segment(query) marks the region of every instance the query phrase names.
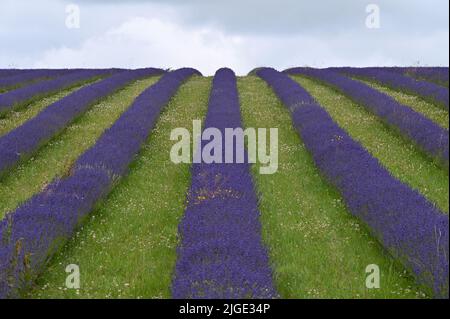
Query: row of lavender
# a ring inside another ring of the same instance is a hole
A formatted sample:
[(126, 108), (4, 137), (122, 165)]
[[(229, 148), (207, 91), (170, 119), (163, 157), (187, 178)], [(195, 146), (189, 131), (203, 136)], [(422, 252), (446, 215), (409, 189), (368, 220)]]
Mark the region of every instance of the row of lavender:
[(65, 127), (86, 111), (91, 105), (117, 90), (138, 79), (163, 73), (161, 69), (147, 68), (120, 72), (108, 78), (82, 88), (50, 105), (36, 116), (5, 135), (0, 137), (0, 176), (6, 173), (23, 159), (33, 154), (42, 145), (62, 131)]
[[(248, 163), (223, 164), (215, 163), (199, 163), (192, 166), (192, 183), (188, 194), (185, 214), (179, 226), (181, 241), (177, 251), (178, 257), (172, 287), (173, 298), (272, 298), (277, 296), (272, 280), (272, 273), (269, 265), (268, 254), (262, 243), (257, 197), (256, 197)], [(205, 130), (214, 130), (218, 136), (225, 136), (224, 132), (225, 128), (241, 128), (241, 122), (239, 101), (234, 72), (228, 69), (220, 69), (215, 75), (211, 92), (205, 126)], [(225, 153), (222, 149), (222, 163), (225, 163)], [(232, 146), (236, 157), (236, 143)], [(222, 148), (226, 144), (222, 139)]]
[(145, 90), (110, 128), (104, 132), (95, 145), (82, 155), (73, 166), (69, 177), (59, 180), (55, 180), (42, 192), (34, 196), (0, 222), (0, 298), (16, 297), (22, 289), (28, 287), (49, 258), (74, 231), (83, 219), (93, 208), (96, 203), (109, 192), (118, 178), (126, 173), (129, 165), (150, 133), (161, 111), (179, 87), (188, 77), (199, 73), (192, 69), (181, 69), (166, 74), (153, 86)]
[[(449, 87), (449, 67), (375, 67), (371, 69), (375, 69), (393, 72), (403, 75), (409, 76), (416, 79), (435, 83), (444, 86)], [(33, 72), (42, 71), (41, 69), (0, 69), (0, 78), (21, 74)]]
[(36, 72), (40, 72), (44, 70), (50, 71), (57, 70), (62, 70), (60, 69), (22, 69), (12, 68), (9, 68), (5, 69), (0, 69), (0, 78), (8, 77), (9, 76), (13, 76), (21, 74)]
[(421, 114), (415, 111), (409, 107), (401, 104), (391, 97), (365, 84), (342, 75), (329, 69), (295, 68), (284, 71), (290, 74), (302, 74), (319, 80), (339, 90), (380, 118), (388, 125), (394, 129), (407, 139), (412, 141), (426, 153), (439, 162), (444, 169), (448, 169), (449, 161), (449, 132)]
[(29, 71), (31, 70), (19, 69), (0, 69), (0, 78), (2, 78), (15, 75)]
[(32, 100), (44, 97), (60, 90), (66, 89), (88, 80), (91, 79), (110, 75), (118, 71), (114, 69), (93, 69), (91, 70), (81, 70), (68, 73), (57, 77), (53, 79), (45, 80), (18, 88), (7, 92), (0, 95), (0, 117), (11, 110), (28, 103)]
[(374, 67), (368, 68), (356, 68), (347, 67), (343, 68), (330, 68), (332, 70), (352, 76), (375, 81), (383, 85), (385, 85), (394, 89), (415, 94), (423, 98), (444, 108), (448, 111), (449, 109), (449, 89), (436, 84), (425, 81), (418, 80), (408, 76), (395, 72), (385, 70), (381, 68)]
[(75, 69), (37, 69), (35, 70), (30, 70), (26, 72), (13, 72), (8, 76), (0, 77), (0, 92), (14, 88), (25, 83), (41, 80), (53, 78), (63, 75), (72, 73), (78, 71)]
[(417, 79), (435, 83), (442, 86), (449, 87), (449, 67), (385, 67), (380, 69), (388, 70), (394, 72), (412, 77)]
[(449, 253), (449, 217), (439, 210), (421, 195), (396, 179), (373, 157), (334, 122), (327, 112), (299, 85), (286, 75), (275, 70), (264, 68), (256, 71), (257, 75), (267, 82), (290, 111), (293, 123), (321, 172), (341, 193), (351, 213), (358, 217), (368, 226), (384, 247), (401, 261), (415, 275), (419, 282), (431, 287), (437, 297), (448, 297)]

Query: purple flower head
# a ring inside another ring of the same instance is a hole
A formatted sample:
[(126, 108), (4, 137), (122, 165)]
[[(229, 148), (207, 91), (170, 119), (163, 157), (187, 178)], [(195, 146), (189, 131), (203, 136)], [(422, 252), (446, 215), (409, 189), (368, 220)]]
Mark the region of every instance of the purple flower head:
[[(200, 163), (192, 165), (192, 182), (187, 198), (187, 207), (179, 228), (181, 243), (177, 250), (178, 256), (172, 287), (173, 298), (273, 298), (278, 296), (272, 281), (272, 272), (269, 266), (268, 254), (262, 242), (257, 198), (247, 161), (241, 164)], [(224, 137), (225, 128), (241, 128), (240, 108), (235, 75), (230, 69), (220, 69), (214, 77), (205, 124), (205, 128), (218, 128)], [(223, 160), (225, 152), (223, 148), (222, 152)], [(226, 144), (222, 140), (222, 148)]]

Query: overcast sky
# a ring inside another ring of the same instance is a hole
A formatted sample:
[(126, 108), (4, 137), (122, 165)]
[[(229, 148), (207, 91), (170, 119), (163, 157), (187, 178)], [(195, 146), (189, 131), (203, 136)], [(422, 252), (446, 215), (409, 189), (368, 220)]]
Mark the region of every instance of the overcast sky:
[[(232, 67), (238, 74), (245, 74), (257, 66), (270, 66), (280, 69), (295, 66), (307, 66), (324, 67), (328, 66), (421, 65), (449, 66), (449, 0), (338, 0), (190, 0), (75, 0), (71, 1), (55, 0), (0, 0), (0, 68), (61, 67), (121, 67), (132, 68), (150, 66), (169, 68), (192, 66), (208, 76), (222, 66)], [(376, 28), (377, 11), (366, 11), (368, 4), (376, 4), (379, 9), (379, 27)], [(76, 4), (79, 9), (79, 28), (72, 28), (77, 25), (76, 12), (68, 4)]]

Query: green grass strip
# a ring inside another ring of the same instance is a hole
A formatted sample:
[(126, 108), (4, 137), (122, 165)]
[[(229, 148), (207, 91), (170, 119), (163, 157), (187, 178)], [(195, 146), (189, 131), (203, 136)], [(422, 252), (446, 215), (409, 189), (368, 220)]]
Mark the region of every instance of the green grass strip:
[(342, 128), (348, 132), (351, 137), (360, 143), (390, 171), (392, 175), (422, 194), (444, 212), (449, 213), (449, 175), (445, 170), (433, 162), (416, 147), (404, 139), (398, 134), (384, 125), (380, 119), (335, 90), (325, 85), (301, 76), (292, 77), (308, 91)]
[(6, 116), (0, 119), (0, 136), (4, 135), (13, 129), (21, 125), (28, 120), (32, 118), (48, 106), (53, 103), (59, 100), (81, 88), (89, 84), (92, 84), (92, 82), (88, 82), (78, 86), (73, 87), (69, 89), (62, 90), (54, 94), (49, 96), (30, 103), (27, 107), (23, 107), (18, 110), (13, 110), (9, 112)]
[(415, 111), (423, 115), (437, 124), (446, 129), (450, 128), (449, 127), (449, 115), (448, 111), (444, 110), (443, 108), (439, 108), (435, 105), (415, 95), (395, 90), (385, 86), (369, 81), (364, 81), (356, 78), (352, 78), (366, 84), (377, 90), (390, 96), (394, 99), (401, 104), (411, 107)]
[[(186, 164), (174, 165), (169, 158), (170, 149), (175, 142), (169, 140), (171, 130), (178, 127), (183, 127), (191, 130), (193, 119), (203, 119), (206, 112), (211, 82), (210, 78), (194, 77), (184, 84), (163, 112), (147, 143), (132, 166), (129, 174), (115, 187), (107, 198), (90, 216), (85, 225), (60, 253), (51, 262), (46, 272), (38, 279), (36, 288), (29, 297), (37, 298), (170, 298), (170, 287), (173, 269), (176, 261), (176, 249), (178, 242), (178, 225), (184, 211), (186, 193), (190, 184), (190, 166)], [(81, 290), (69, 290), (65, 288), (66, 273), (64, 268), (69, 264), (77, 264), (80, 268)]]
[(44, 146), (30, 159), (22, 163), (0, 181), (0, 219), (8, 212), (13, 210), (34, 194), (40, 191), (55, 178), (67, 174), (73, 162), (86, 150), (93, 145), (102, 132), (113, 124), (122, 113), (130, 106), (133, 101), (143, 90), (156, 82), (158, 78), (154, 77), (135, 82), (116, 93), (96, 104), (67, 128), (62, 134), (56, 137)]
[[(425, 292), (420, 289), (398, 263), (386, 253), (361, 223), (348, 212), (338, 192), (322, 178), (311, 157), (293, 126), (288, 111), (271, 90), (261, 79), (252, 76), (238, 79), (238, 85), (241, 102), (241, 110), (245, 127), (276, 127), (279, 131), (279, 171), (272, 175), (259, 175), (259, 164), (253, 165), (252, 169), (257, 190), (261, 195), (260, 207), (264, 241), (268, 247), (277, 288), (283, 298), (425, 298)], [(367, 289), (365, 284), (366, 278), (365, 268), (370, 264), (378, 264), (381, 275), (380, 289)]]

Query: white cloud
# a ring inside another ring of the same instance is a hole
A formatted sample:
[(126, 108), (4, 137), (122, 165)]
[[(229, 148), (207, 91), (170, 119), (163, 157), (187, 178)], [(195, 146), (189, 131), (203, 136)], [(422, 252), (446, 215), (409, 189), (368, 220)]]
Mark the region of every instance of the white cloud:
[(43, 56), (34, 66), (39, 68), (52, 67), (120, 67), (133, 68), (149, 66), (167, 68), (176, 68), (189, 66), (197, 68), (205, 74), (212, 75), (219, 65), (225, 65), (237, 70), (244, 70), (250, 63), (242, 53), (243, 40), (239, 37), (226, 35), (219, 31), (211, 28), (190, 29), (181, 27), (174, 23), (153, 18), (147, 18), (135, 17), (123, 23), (118, 27), (108, 30), (105, 34), (87, 39), (79, 48), (71, 48), (66, 46), (46, 51)]
[[(37, 68), (58, 67), (114, 67), (135, 68), (148, 66), (166, 68), (194, 67), (206, 75), (212, 75), (219, 67), (230, 67), (239, 75), (245, 75), (254, 68), (260, 66), (270, 66), (280, 69), (305, 65), (317, 67), (340, 66), (375, 66), (412, 65), (418, 62), (422, 64), (437, 65), (447, 58), (448, 50), (444, 49), (445, 44), (442, 39), (448, 39), (448, 31), (444, 34), (438, 32), (424, 38), (419, 35), (403, 39), (386, 36), (384, 32), (369, 31), (363, 36), (356, 32), (343, 32), (333, 36), (319, 37), (303, 35), (288, 35), (284, 37), (278, 37), (274, 35), (249, 35), (233, 36), (213, 27), (188, 27), (178, 24), (172, 20), (166, 19), (136, 17), (130, 19), (100, 35), (91, 37), (80, 45), (64, 46), (48, 50), (32, 66)], [(430, 56), (430, 48), (444, 48)]]
[(189, 2), (178, 0), (164, 1), (158, 0), (146, 1), (132, 0), (116, 2), (111, 0), (77, 1), (81, 8), (81, 29), (67, 29), (64, 22), (66, 17), (65, 5), (72, 0), (43, 0), (38, 3), (22, 0), (1, 0), (0, 5), (0, 41), (3, 45), (0, 51), (0, 68), (11, 67), (117, 67), (132, 68), (153, 66), (165, 68), (194, 67), (209, 76), (219, 68), (225, 66), (233, 68), (240, 76), (259, 66), (270, 66), (280, 69), (301, 65), (321, 67), (331, 66), (412, 65), (418, 62), (424, 65), (448, 65), (449, 44), (448, 37), (448, 0), (433, 0), (426, 4), (416, 2), (380, 0), (382, 12), (382, 28), (377, 30), (366, 29), (364, 4), (356, 0), (347, 0), (344, 5), (330, 0), (323, 0), (317, 3), (288, 0), (277, 1), (273, 0), (226, 1), (200, 0)]

